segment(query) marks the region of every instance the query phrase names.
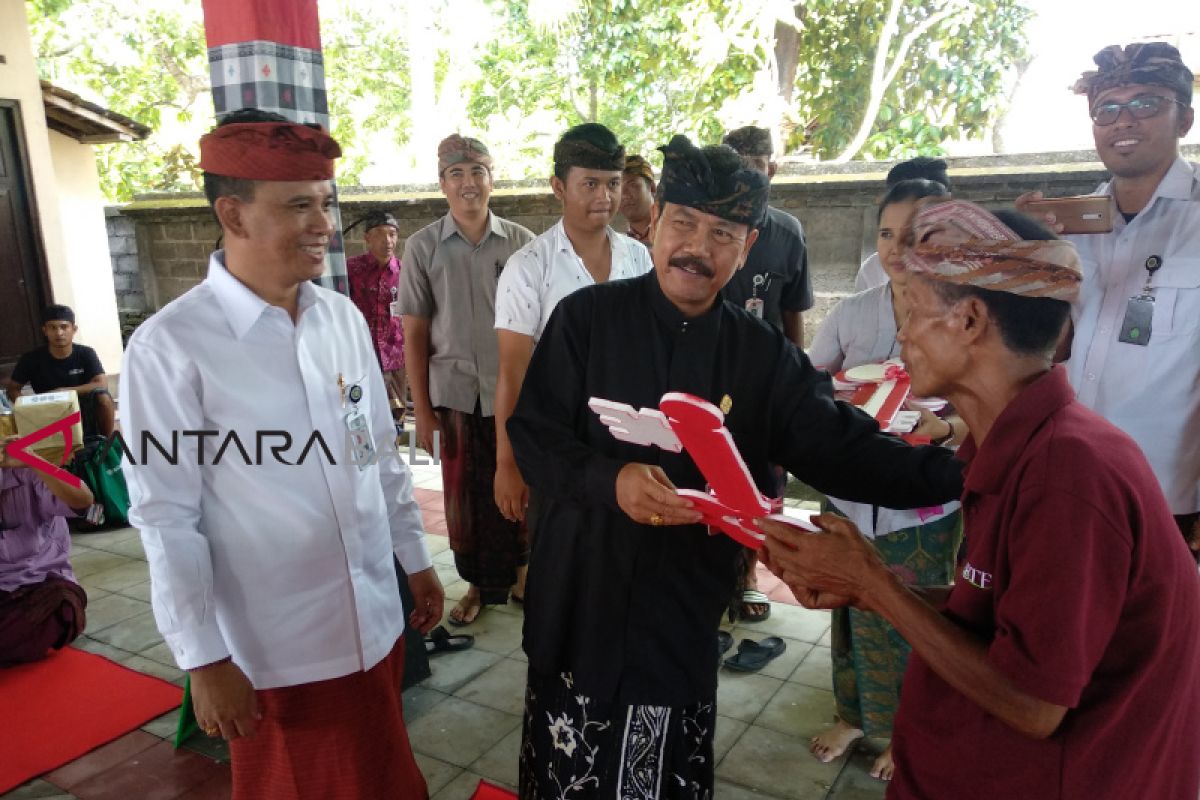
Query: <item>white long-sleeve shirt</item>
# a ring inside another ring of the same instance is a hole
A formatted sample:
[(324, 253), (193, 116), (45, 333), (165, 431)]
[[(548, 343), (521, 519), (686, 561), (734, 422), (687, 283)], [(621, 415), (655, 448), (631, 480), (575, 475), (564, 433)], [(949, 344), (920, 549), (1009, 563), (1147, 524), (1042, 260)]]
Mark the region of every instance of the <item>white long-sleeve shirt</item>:
[[(226, 271), (220, 250), (210, 260), (208, 279), (148, 319), (130, 339), (121, 376), (122, 432), (135, 461), (124, 466), (132, 503), (130, 521), (139, 529), (149, 562), (155, 618), (180, 667), (186, 670), (231, 656), (259, 689), (328, 680), (372, 667), (387, 655), (406, 626), (392, 559), (393, 551), (409, 574), (432, 565), (408, 469), (395, 451), (393, 425), (382, 380), (363, 318), (348, 298), (305, 282), (299, 288), (299, 316), (294, 324), (285, 310), (268, 304)], [(391, 453), (360, 469), (349, 456), (346, 417), (358, 406), (378, 453)], [(174, 466), (152, 444), (142, 445), (145, 432), (169, 449), (173, 438), (179, 445)], [(213, 431), (204, 437), (184, 431)]]
[[(1177, 158), (1143, 211), (1127, 224), (1118, 214), (1112, 233), (1064, 237), (1076, 244), (1084, 275), (1079, 302), (1073, 306), (1074, 338), (1067, 373), (1080, 401), (1129, 434), (1139, 445), (1154, 470), (1174, 515), (1200, 511), (1200, 165)], [(1140, 295), (1149, 278), (1144, 264), (1153, 255), (1162, 260), (1150, 281), (1154, 298), (1150, 340), (1145, 346), (1118, 341), (1130, 297)], [(1104, 183), (1095, 194), (1112, 195), (1111, 183)]]

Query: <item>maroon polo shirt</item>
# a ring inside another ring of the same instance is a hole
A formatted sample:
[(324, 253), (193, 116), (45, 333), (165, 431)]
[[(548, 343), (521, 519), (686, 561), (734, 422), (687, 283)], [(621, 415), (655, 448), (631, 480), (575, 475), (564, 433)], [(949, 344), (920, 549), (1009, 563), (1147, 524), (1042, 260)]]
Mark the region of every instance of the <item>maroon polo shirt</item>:
[(888, 799), (1121, 800), (1195, 800), (1200, 792), (1200, 579), (1147, 461), (1131, 438), (1077, 402), (1062, 369), (1056, 368), (1030, 385), (1004, 409), (978, 450), (970, 439), (959, 453), (968, 463), (963, 499), (966, 549), (946, 611), (948, 617), (987, 641), (989, 661), (1025, 693), (1069, 709), (1057, 731), (1044, 741), (1026, 737), (993, 717), (942, 680), (915, 652), (910, 660), (894, 730), (896, 775), (887, 793)]

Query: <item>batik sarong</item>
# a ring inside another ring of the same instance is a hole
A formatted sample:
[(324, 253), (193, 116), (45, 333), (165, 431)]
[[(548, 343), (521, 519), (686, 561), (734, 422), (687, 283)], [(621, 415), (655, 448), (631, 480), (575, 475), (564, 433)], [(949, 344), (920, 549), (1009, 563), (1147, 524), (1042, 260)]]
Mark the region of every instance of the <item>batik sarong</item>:
[(495, 417), (481, 415), (478, 409), (471, 414), (444, 408), (436, 409), (442, 436), (440, 454), (447, 528), (457, 570), (462, 579), (479, 588), (483, 605), (506, 603), (510, 588), (517, 582), (517, 568), (528, 563), (529, 542), (525, 524), (510, 522), (502, 516), (494, 498), (494, 481), (496, 469)]
[[(843, 608), (833, 611), (831, 635), (834, 693), (838, 717), (847, 724), (863, 730), (870, 737), (889, 738), (911, 647), (881, 615), (852, 608)], [(961, 515), (956, 512), (933, 522), (879, 536), (871, 541), (883, 560), (908, 586), (949, 585), (961, 536)], [(835, 512), (827, 503), (825, 510)]]
[(8, 592), (0, 591), (0, 667), (40, 660), (51, 649), (60, 649), (75, 640), (85, 630), (87, 597), (83, 589), (74, 582), (50, 575), (44, 581)]
[(520, 800), (712, 800), (714, 780), (714, 732), (716, 721), (716, 698), (682, 707), (635, 705), (593, 699), (577, 691), (570, 673), (542, 677), (530, 669), (527, 688), (520, 764)]

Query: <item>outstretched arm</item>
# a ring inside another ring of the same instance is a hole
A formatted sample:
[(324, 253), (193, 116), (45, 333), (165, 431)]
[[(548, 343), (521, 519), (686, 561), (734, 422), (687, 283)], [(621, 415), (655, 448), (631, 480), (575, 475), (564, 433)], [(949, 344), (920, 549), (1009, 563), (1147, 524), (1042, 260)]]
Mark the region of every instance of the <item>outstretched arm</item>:
[(824, 531), (813, 535), (771, 520), (759, 521), (767, 535), (765, 563), (795, 591), (802, 603), (826, 607), (852, 601), (860, 608), (878, 613), (890, 622), (928, 665), (945, 681), (990, 714), (1024, 735), (1040, 739), (1051, 736), (1061, 723), (1067, 708), (1038, 698), (1021, 689), (990, 661), (988, 643), (946, 618), (906, 586), (885, 565), (851, 522), (834, 515), (824, 514), (813, 519)]

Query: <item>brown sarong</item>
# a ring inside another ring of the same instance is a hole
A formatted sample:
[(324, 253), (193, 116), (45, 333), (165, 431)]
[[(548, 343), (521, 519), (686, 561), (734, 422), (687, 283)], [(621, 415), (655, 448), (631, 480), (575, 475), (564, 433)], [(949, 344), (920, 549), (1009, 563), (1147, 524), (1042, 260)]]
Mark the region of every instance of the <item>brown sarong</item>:
[(494, 500), (494, 481), (496, 469), (495, 417), (482, 415), (478, 407), (472, 414), (444, 408), (436, 409), (442, 433), (440, 454), (447, 528), (457, 570), (463, 579), (480, 590), (483, 605), (506, 603), (510, 588), (516, 583), (518, 567), (528, 564), (529, 540), (525, 524), (512, 522), (504, 518)]
[(74, 582), (55, 576), (48, 576), (43, 582), (23, 587), (11, 592), (0, 591), (0, 667), (36, 661), (44, 658), (50, 649), (60, 649), (75, 640), (85, 630), (87, 597), (83, 589)]
[(404, 659), (404, 637), (400, 637), (388, 656), (369, 670), (321, 682), (257, 691), (258, 706), (263, 717), (253, 738), (237, 738), (230, 743), (233, 779), (232, 800), (362, 800), (369, 797), (384, 800), (428, 800), (427, 785), (414, 759), (403, 719), (401, 687)]

